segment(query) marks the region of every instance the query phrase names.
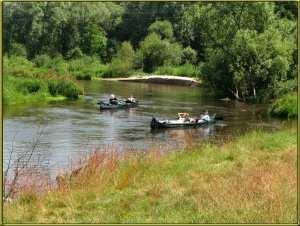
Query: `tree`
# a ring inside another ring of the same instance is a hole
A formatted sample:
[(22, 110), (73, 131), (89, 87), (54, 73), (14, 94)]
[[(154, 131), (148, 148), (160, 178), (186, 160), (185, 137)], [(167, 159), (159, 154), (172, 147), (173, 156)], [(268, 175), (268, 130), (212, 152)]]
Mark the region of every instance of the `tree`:
[(195, 64), (197, 61), (197, 52), (189, 46), (185, 48), (184, 48), (182, 52), (182, 63), (184, 64), (188, 63)]
[(154, 33), (152, 33), (146, 37), (144, 41), (141, 42), (140, 47), (142, 53), (143, 61), (143, 70), (147, 72), (151, 72), (154, 71), (157, 66), (159, 66), (163, 65), (165, 58), (166, 60), (167, 53), (166, 55), (167, 49), (167, 41), (165, 41), (161, 40), (160, 36)]
[(163, 20), (165, 21), (156, 21), (149, 26), (148, 31), (150, 33), (155, 33), (159, 35), (162, 39), (167, 39), (171, 40), (173, 37), (173, 30), (172, 25), (169, 21)]
[(84, 53), (88, 54), (89, 55), (96, 55), (103, 56), (106, 49), (107, 39), (102, 29), (95, 24), (89, 24), (86, 28), (84, 34), (82, 42), (85, 43), (81, 46), (83, 46)]
[(134, 66), (135, 53), (130, 42), (123, 42), (120, 48), (117, 53), (116, 57), (114, 58), (109, 66), (109, 74), (112, 76), (120, 76), (129, 75), (131, 72)]
[(175, 37), (177, 36), (177, 30), (178, 24), (187, 4), (188, 5), (192, 3), (166, 2), (127, 2), (121, 4), (124, 8), (124, 12), (122, 17), (122, 21), (119, 26), (118, 30), (116, 33), (116, 38), (121, 41), (129, 40), (136, 49), (139, 44), (148, 34), (148, 28), (151, 24), (157, 20), (164, 21), (162, 20), (167, 20), (173, 25)]
[(73, 49), (69, 50), (67, 54), (66, 53), (66, 58), (69, 59), (75, 59), (82, 58), (83, 56), (83, 54), (80, 48), (76, 47)]
[(176, 66), (180, 64), (182, 60), (182, 54), (183, 50), (182, 45), (176, 42), (173, 43), (167, 42), (166, 58), (163, 63), (165, 65)]
[(165, 64), (172, 65), (176, 65), (180, 64), (181, 61), (182, 47), (180, 44), (176, 43), (172, 43), (165, 39), (163, 41), (161, 38), (158, 34), (154, 33), (150, 33), (145, 39), (145, 40), (140, 43), (140, 47), (138, 55), (143, 58), (142, 59), (142, 63), (141, 63), (144, 71), (149, 72), (153, 72), (156, 68)]
[(215, 89), (222, 91), (222, 93), (230, 93), (238, 99), (257, 98), (258, 93), (262, 96), (268, 93), (268, 89), (273, 90), (277, 82), (286, 80), (290, 65), (292, 64), (292, 53), (295, 47), (293, 43), (290, 39), (284, 39), (282, 34), (277, 30), (271, 27), (263, 33), (259, 33), (255, 30), (239, 30), (233, 40), (231, 45), (228, 49), (230, 54), (229, 57), (224, 50), (220, 49), (208, 53), (209, 57), (209, 61), (205, 63), (204, 72), (204, 77), (210, 84), (214, 84)]

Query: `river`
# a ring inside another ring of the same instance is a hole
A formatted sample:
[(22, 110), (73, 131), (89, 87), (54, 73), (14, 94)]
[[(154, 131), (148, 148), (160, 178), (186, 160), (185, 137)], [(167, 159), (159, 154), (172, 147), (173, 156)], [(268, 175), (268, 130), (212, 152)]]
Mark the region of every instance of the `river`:
[[(131, 149), (145, 151), (154, 148), (159, 148), (163, 151), (177, 149), (195, 142), (219, 141), (237, 136), (249, 130), (256, 128), (275, 129), (280, 127), (280, 122), (269, 118), (266, 113), (266, 105), (260, 104), (246, 104), (235, 101), (227, 101), (217, 100), (208, 96), (203, 88), (170, 85), (150, 84), (109, 81), (94, 81), (82, 81), (86, 95), (80, 100), (74, 101), (65, 101), (5, 108), (3, 121), (4, 131), (4, 168), (7, 164), (9, 153), (13, 149), (15, 154), (14, 158), (31, 149), (37, 137), (41, 136), (37, 142), (35, 149), (34, 156), (41, 163), (41, 167), (49, 171), (51, 175), (55, 175), (58, 170), (68, 168), (73, 160), (93, 151), (110, 147), (120, 150)], [(207, 127), (195, 129), (174, 129), (151, 132), (150, 123), (153, 116), (163, 119), (171, 119), (176, 118), (178, 112), (188, 112), (193, 116), (197, 116), (206, 109), (211, 113), (216, 113), (224, 117), (224, 121)], [(139, 107), (130, 109), (100, 112), (96, 103), (100, 99), (107, 99), (110, 93), (124, 97), (134, 95), (139, 101)]]

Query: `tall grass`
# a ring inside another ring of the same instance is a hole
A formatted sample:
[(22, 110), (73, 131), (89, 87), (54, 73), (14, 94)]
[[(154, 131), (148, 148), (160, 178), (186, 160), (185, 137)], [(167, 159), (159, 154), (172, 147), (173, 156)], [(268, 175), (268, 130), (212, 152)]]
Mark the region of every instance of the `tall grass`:
[(277, 132), (267, 133), (259, 130), (247, 134), (236, 140), (220, 145), (207, 144), (163, 155), (159, 150), (152, 150), (146, 154), (130, 151), (120, 153), (113, 149), (98, 151), (94, 152), (78, 165), (76, 169), (61, 176), (59, 182), (60, 186), (54, 190), (39, 196), (33, 190), (29, 195), (25, 194), (11, 203), (5, 204), (4, 213), (4, 222), (9, 223), (107, 223), (296, 223), (297, 192), (296, 149), (297, 127), (293, 126)]
[(79, 94), (82, 94), (82, 92), (74, 82), (65, 80), (50, 80), (46, 83), (48, 83), (48, 89), (49, 93), (53, 96), (56, 96), (61, 95), (66, 97), (70, 99), (78, 99)]
[(164, 66), (158, 67), (154, 74), (165, 75), (185, 76), (188, 77), (200, 77), (200, 71), (199, 67), (196, 66), (188, 63), (183, 65), (177, 66)]
[(47, 55), (40, 55), (31, 61), (30, 61), (23, 57), (15, 57), (17, 56), (9, 57), (4, 56), (4, 74), (8, 74), (20, 77), (30, 77), (28, 76), (36, 77), (40, 77), (44, 74), (52, 73), (58, 76), (72, 76), (79, 80), (89, 80), (93, 77), (101, 77), (103, 73), (107, 70), (107, 66), (101, 63), (100, 59), (96, 57), (83, 56), (82, 58), (76, 59), (66, 60), (59, 56), (51, 58)]
[(13, 58), (4, 57), (3, 67), (4, 71), (3, 81), (4, 89), (3, 96), (5, 105), (19, 104), (28, 102), (32, 102), (50, 100), (57, 100), (63, 97), (70, 99), (77, 99), (80, 93), (82, 95), (82, 88), (77, 84), (75, 82), (71, 75), (57, 73), (53, 68), (37, 67), (37, 65), (41, 65), (53, 63), (47, 61), (47, 57), (43, 57), (35, 64), (22, 57), (11, 57)]

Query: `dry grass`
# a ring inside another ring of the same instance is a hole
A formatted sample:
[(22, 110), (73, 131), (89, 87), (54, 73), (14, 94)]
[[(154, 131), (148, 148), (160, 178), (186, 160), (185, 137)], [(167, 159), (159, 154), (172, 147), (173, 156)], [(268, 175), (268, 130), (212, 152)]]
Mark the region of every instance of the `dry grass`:
[(165, 155), (158, 150), (149, 151), (146, 155), (131, 151), (119, 153), (115, 149), (95, 152), (77, 164), (74, 170), (64, 176), (64, 184), (55, 190), (41, 196), (24, 193), (20, 198), (6, 206), (4, 213), (4, 219), (6, 223), (140, 223), (296, 223), (296, 192), (297, 186), (296, 157), (296, 128), (294, 126), (272, 133), (257, 131), (248, 134), (234, 141), (221, 145), (208, 145), (177, 152), (172, 152)]

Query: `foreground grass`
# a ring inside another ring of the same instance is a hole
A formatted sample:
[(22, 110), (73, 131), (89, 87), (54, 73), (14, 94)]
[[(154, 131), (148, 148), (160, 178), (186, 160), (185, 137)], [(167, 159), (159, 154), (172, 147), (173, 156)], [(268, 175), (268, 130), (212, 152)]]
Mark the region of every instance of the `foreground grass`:
[(101, 152), (94, 153), (86, 162), (85, 166), (76, 177), (44, 195), (38, 196), (32, 191), (25, 192), (18, 200), (6, 205), (4, 209), (4, 222), (9, 223), (30, 223), (34, 222), (45, 223), (171, 223), (296, 223), (296, 189), (297, 185), (296, 164), (296, 126), (290, 126), (284, 130), (271, 133), (256, 131), (247, 134), (234, 141), (219, 145), (205, 145), (163, 155), (158, 151), (153, 151), (146, 155), (130, 153), (120, 159), (111, 153), (106, 155)]

